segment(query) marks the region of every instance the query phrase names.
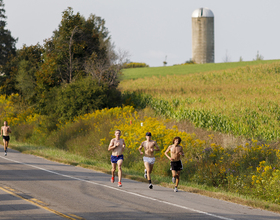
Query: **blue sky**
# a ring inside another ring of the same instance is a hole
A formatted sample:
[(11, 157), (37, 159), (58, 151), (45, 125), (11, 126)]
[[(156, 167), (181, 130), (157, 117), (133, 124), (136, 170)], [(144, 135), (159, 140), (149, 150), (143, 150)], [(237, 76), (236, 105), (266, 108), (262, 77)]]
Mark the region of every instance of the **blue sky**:
[(194, 1), (182, 0), (78, 0), (4, 0), (7, 19), (7, 27), (11, 32), (13, 37), (18, 38), (17, 48), (20, 49), (25, 44), (29, 46), (38, 43), (43, 44), (43, 40), (51, 37), (54, 30), (58, 28), (63, 11), (71, 6), (76, 14), (78, 12), (87, 19), (91, 13), (101, 17), (106, 21), (106, 26), (109, 30), (111, 37), (117, 48), (128, 51), (130, 55), (129, 60), (136, 62), (144, 62), (151, 66), (162, 66), (166, 57), (167, 65), (183, 63), (191, 58), (192, 54), (191, 23), (191, 15), (194, 10), (201, 7), (206, 7), (212, 10), (214, 14), (215, 24), (215, 63), (225, 62), (226, 54), (230, 62), (238, 62), (241, 56), (244, 61), (252, 61), (256, 56), (258, 50), (265, 60), (280, 59), (279, 45), (280, 31), (279, 27), (280, 19), (279, 12), (280, 0), (237, 0), (233, 1), (217, 0), (198, 0)]

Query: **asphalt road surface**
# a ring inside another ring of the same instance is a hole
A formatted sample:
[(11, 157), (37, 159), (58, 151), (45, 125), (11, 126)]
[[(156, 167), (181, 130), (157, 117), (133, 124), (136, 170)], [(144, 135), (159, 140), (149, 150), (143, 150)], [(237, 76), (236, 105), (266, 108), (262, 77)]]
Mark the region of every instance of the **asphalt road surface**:
[(236, 204), (195, 194), (182, 191), (175, 193), (172, 189), (154, 185), (154, 189), (149, 189), (147, 183), (142, 183), (127, 179), (122, 180), (123, 187), (118, 187), (116, 182), (111, 184), (110, 179), (110, 175), (88, 169), (57, 163), (35, 156), (22, 154), (14, 150), (9, 149), (7, 157), (4, 156), (3, 148), (0, 145), (0, 219), (11, 219), (15, 220), (36, 219), (96, 219), (109, 220), (130, 219), (171, 219), (178, 220), (182, 219), (207, 220), (217, 220), (221, 219), (228, 220), (265, 220), (280, 220), (279, 214)]

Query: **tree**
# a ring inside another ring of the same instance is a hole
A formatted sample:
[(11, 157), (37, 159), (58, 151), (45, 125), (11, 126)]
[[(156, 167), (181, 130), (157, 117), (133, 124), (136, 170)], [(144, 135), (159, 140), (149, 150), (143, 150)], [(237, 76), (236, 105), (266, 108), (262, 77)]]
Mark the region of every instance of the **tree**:
[(17, 64), (18, 66), (18, 61), (16, 57), (16, 56), (11, 55), (10, 57), (2, 68), (2, 73), (0, 76), (0, 94), (9, 95), (10, 95), (13, 93), (17, 93), (18, 91), (15, 86), (16, 84), (16, 76), (18, 69)]
[(38, 113), (50, 115), (55, 121), (57, 116), (60, 120), (71, 120), (77, 115), (83, 114), (98, 109), (115, 106), (120, 103), (120, 93), (117, 89), (118, 82), (118, 76), (123, 65), (126, 60), (127, 52), (120, 51), (116, 54), (114, 45), (110, 41), (109, 33), (105, 25), (105, 21), (99, 17), (92, 15), (86, 19), (78, 13), (74, 14), (72, 8), (69, 8), (63, 12), (62, 20), (57, 30), (53, 31), (53, 36), (49, 39), (45, 40), (43, 58), (43, 62), (40, 69), (37, 73), (37, 103), (36, 108)]
[(62, 20), (57, 30), (55, 30), (53, 36), (45, 42), (46, 53), (45, 54), (45, 65), (48, 66), (54, 62), (56, 67), (52, 71), (56, 78), (59, 78), (61, 83), (70, 83), (77, 78), (85, 75), (84, 68), (84, 62), (90, 58), (88, 57), (93, 57), (104, 62), (109, 62), (107, 58), (107, 49), (110, 39), (108, 30), (105, 27), (105, 21), (99, 17), (92, 15), (86, 20), (85, 18), (78, 13), (74, 15), (72, 8), (69, 7), (66, 11), (63, 12)]
[(4, 5), (3, 0), (0, 0), (0, 67), (6, 64), (7, 60), (8, 60), (10, 55), (15, 55), (16, 51), (16, 47), (15, 45), (17, 41), (17, 39), (15, 39), (11, 36), (11, 32), (5, 28), (6, 24), (7, 24), (5, 20), (6, 20)]
[(92, 77), (93, 80), (97, 80), (98, 84), (105, 83), (111, 88), (117, 88), (117, 87), (119, 83), (118, 77), (125, 64), (128, 60), (129, 53), (127, 51), (119, 50), (115, 53), (114, 47), (115, 46), (110, 44), (108, 48), (108, 54), (106, 59), (99, 59), (95, 56), (91, 56), (85, 63), (85, 72)]
[[(0, 93), (4, 94), (9, 95), (13, 93), (17, 93), (21, 94), (22, 98), (27, 101), (34, 97), (36, 93), (37, 87), (38, 76), (38, 72), (40, 68), (43, 61), (42, 59), (43, 49), (38, 43), (37, 45), (28, 47), (24, 44), (22, 49), (16, 51), (16, 55), (11, 56), (10, 58), (3, 67), (3, 71), (5, 73), (0, 79), (0, 84), (1, 86)], [(32, 102), (35, 102), (34, 98)]]
[[(68, 8), (63, 14), (61, 22), (51, 38), (45, 40), (44, 46), (37, 45), (28, 47), (25, 44), (22, 49), (16, 51), (16, 54), (9, 59), (3, 68), (5, 75), (0, 78), (0, 92), (9, 95), (13, 93), (19, 93), (21, 98), (25, 103), (34, 108), (36, 113), (47, 115), (54, 121), (61, 120), (72, 120), (75, 116), (106, 107), (112, 107), (120, 104), (120, 93), (117, 88), (119, 82), (118, 77), (123, 65), (126, 60), (127, 52), (119, 51), (117, 54), (114, 49), (114, 45), (110, 43), (109, 33), (105, 25), (105, 21), (99, 17), (92, 15), (86, 19), (78, 13), (74, 14), (72, 9)], [(52, 123), (51, 129), (55, 129)]]
[(191, 57), (189, 60), (184, 63), (187, 64), (195, 64), (195, 63), (192, 59)]
[(0, 74), (1, 72), (0, 79), (0, 93), (8, 95), (14, 92), (16, 92), (15, 87), (15, 79), (14, 77), (16, 73), (15, 70), (15, 60), (13, 59), (16, 54), (16, 47), (15, 45), (17, 41), (17, 39), (15, 39), (11, 36), (11, 32), (5, 28), (6, 24), (7, 24), (5, 20), (6, 20), (5, 12), (3, 0), (0, 0)]
[(34, 104), (36, 101), (36, 96), (38, 92), (37, 84), (38, 78), (41, 76), (38, 76), (38, 72), (40, 69), (43, 62), (42, 57), (44, 50), (38, 43), (37, 45), (28, 47), (24, 44), (23, 48), (17, 51), (18, 66), (18, 70), (16, 76), (16, 83), (15, 87), (19, 92), (24, 100), (28, 102), (30, 104)]
[(261, 54), (260, 55), (258, 50), (257, 52), (256, 59), (253, 59), (253, 61), (263, 60), (264, 58)]
[(166, 60), (167, 60), (167, 56), (165, 56), (165, 61), (164, 59), (163, 64), (165, 67), (167, 65), (167, 61)]

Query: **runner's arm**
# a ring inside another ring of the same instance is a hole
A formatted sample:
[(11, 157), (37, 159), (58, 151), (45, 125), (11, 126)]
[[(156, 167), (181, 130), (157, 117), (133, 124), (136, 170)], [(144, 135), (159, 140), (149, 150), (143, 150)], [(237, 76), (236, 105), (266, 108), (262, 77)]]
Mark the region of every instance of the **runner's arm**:
[(164, 153), (167, 158), (171, 161), (172, 161), (171, 157), (167, 154), (170, 150), (170, 146), (171, 147), (170, 145), (165, 152), (166, 153)]
[(156, 147), (155, 151), (160, 151), (160, 149), (156, 141), (155, 142), (155, 147)]
[(181, 147), (181, 149), (180, 154), (184, 157), (183, 147)]
[(142, 156), (143, 152), (141, 151), (143, 146), (143, 141), (138, 149), (139, 152)]
[(124, 151), (125, 148), (125, 141), (123, 139), (123, 146), (122, 147)]
[(116, 146), (114, 146), (114, 140), (113, 138), (110, 142), (108, 149), (108, 151), (109, 151), (113, 150)]

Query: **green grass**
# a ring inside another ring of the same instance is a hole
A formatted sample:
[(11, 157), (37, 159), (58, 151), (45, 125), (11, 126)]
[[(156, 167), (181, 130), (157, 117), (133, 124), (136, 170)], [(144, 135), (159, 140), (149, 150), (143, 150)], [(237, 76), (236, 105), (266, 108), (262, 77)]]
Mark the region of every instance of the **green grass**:
[(121, 80), (125, 80), (142, 78), (151, 76), (155, 76), (160, 77), (158, 76), (177, 75), (182, 75), (186, 74), (204, 72), (211, 71), (224, 70), (241, 67), (249, 65), (249, 66), (261, 64), (267, 64), (275, 62), (280, 60), (261, 60), (259, 61), (236, 62), (224, 63), (215, 63), (199, 64), (179, 65), (175, 66), (159, 67), (136, 68), (124, 69), (123, 71), (123, 75), (121, 76)]
[[(105, 173), (110, 174), (111, 166), (109, 163), (105, 163), (98, 160), (89, 159), (82, 156), (78, 155), (59, 149), (33, 145), (13, 141), (10, 146), (11, 148), (19, 151), (26, 154), (30, 154), (38, 156), (54, 161), (75, 166), (78, 166), (94, 170), (100, 171)], [(204, 185), (199, 185), (194, 183), (190, 183), (185, 181), (180, 181), (179, 189), (189, 192), (203, 195), (214, 198), (221, 199), (226, 201), (230, 201), (238, 204), (250, 206), (255, 208), (259, 208), (280, 213), (280, 205), (275, 204), (263, 200), (259, 200), (246, 196), (240, 195), (237, 193), (233, 193), (224, 191), (216, 187), (212, 187)], [(126, 167), (123, 167), (123, 177), (134, 180), (144, 182), (148, 181), (143, 177), (143, 173), (138, 171), (132, 170)], [(153, 176), (154, 183), (165, 187), (172, 188), (175, 186), (171, 182), (171, 178), (169, 177), (157, 175), (152, 174)]]
[(50, 160), (71, 165), (78, 166), (86, 167), (89, 166), (96, 169), (101, 168), (99, 169), (103, 168), (108, 171), (111, 167), (111, 165), (102, 161), (92, 160), (76, 154), (63, 150), (56, 148), (47, 147), (43, 146), (38, 146), (36, 145), (12, 141), (10, 147), (11, 145), (11, 148), (19, 151), (26, 154), (30, 154), (43, 157)]

